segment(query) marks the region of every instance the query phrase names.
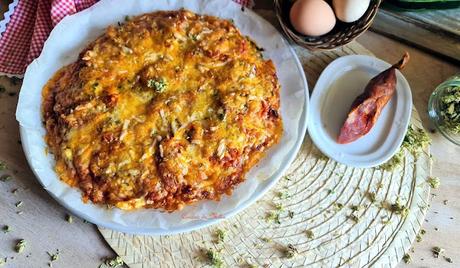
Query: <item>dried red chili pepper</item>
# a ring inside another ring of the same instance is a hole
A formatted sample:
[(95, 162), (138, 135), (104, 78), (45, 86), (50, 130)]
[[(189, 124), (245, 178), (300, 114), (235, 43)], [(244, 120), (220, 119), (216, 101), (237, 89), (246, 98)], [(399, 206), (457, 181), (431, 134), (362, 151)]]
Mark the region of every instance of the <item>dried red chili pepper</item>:
[(392, 97), (394, 95), (396, 87), (396, 69), (402, 69), (407, 63), (410, 57), (408, 53), (406, 52), (398, 63), (374, 77), (370, 81), (367, 85), (364, 92), (356, 98), (351, 107), (351, 109), (346, 120), (343, 125), (337, 140), (338, 143), (343, 144), (349, 143), (354, 141), (368, 133), (374, 125), (380, 115), (382, 110)]

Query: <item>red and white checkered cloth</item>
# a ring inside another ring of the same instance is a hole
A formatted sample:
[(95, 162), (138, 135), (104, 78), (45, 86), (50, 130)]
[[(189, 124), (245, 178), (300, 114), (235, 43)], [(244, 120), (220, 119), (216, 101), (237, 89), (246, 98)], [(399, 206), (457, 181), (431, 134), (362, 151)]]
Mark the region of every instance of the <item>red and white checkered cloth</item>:
[[(0, 73), (11, 75), (23, 75), (28, 64), (30, 64), (41, 52), (43, 45), (54, 26), (66, 16), (76, 13), (89, 7), (99, 0), (19, 0), (10, 17), (10, 21), (7, 23), (5, 31), (1, 33), (0, 42)], [(232, 0), (247, 7), (252, 7), (254, 0)]]

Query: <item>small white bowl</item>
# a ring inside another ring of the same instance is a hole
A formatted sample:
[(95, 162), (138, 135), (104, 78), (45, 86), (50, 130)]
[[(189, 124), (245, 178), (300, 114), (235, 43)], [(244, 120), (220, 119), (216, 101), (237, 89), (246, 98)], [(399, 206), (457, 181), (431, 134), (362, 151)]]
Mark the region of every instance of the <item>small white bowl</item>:
[(355, 167), (374, 167), (382, 164), (389, 160), (398, 150), (403, 140), (409, 124), (412, 110), (412, 97), (410, 87), (403, 75), (397, 69), (396, 74), (397, 78), (396, 93), (383, 110), (374, 127), (364, 136), (349, 144), (340, 144), (336, 141), (341, 128), (356, 97), (361, 94), (369, 81), (374, 77), (392, 65), (376, 58), (362, 55), (351, 55), (339, 58), (328, 65), (319, 78), (313, 91), (310, 104), (310, 120), (308, 124), (308, 131), (314, 143), (324, 154), (338, 162)]

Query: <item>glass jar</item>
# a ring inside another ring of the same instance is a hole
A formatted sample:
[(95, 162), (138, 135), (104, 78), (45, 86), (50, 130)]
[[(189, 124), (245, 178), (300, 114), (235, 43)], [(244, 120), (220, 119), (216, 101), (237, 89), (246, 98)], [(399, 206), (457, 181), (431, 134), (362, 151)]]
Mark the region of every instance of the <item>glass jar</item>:
[[(445, 104), (446, 96), (451, 95), (453, 98), (452, 88), (457, 87), (460, 92), (460, 75), (456, 75), (451, 77), (436, 88), (430, 97), (428, 105), (428, 113), (429, 117), (436, 128), (443, 136), (456, 145), (460, 146), (460, 111), (458, 111), (458, 106), (460, 106), (460, 99), (456, 100), (456, 104), (451, 108)], [(452, 120), (452, 108), (459, 112), (456, 114)], [(447, 112), (450, 116), (446, 116)]]

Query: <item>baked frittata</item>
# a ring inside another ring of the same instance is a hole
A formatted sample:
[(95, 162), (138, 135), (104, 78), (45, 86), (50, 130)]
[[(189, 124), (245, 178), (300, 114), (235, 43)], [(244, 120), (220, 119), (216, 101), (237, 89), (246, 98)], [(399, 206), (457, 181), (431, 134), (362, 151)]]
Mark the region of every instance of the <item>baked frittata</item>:
[(62, 68), (49, 81), (43, 89), (43, 112), (47, 144), (56, 161), (55, 169), (61, 180), (82, 190), (84, 201), (115, 206), (122, 209), (151, 208), (173, 211), (200, 200), (218, 200), (224, 194), (231, 194), (233, 187), (245, 180), (245, 175), (261, 158), (266, 150), (279, 141), (283, 131), (280, 113), (279, 85), (273, 61), (263, 59), (260, 49), (247, 37), (243, 36), (231, 21), (211, 16), (198, 15), (186, 10), (156, 12), (135, 17), (117, 26), (111, 26), (82, 52), (76, 62)]

